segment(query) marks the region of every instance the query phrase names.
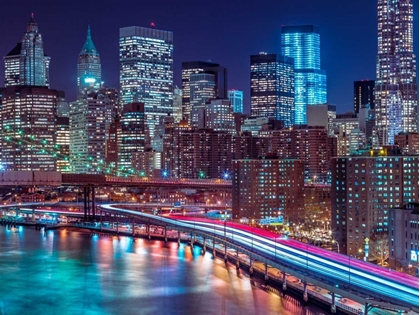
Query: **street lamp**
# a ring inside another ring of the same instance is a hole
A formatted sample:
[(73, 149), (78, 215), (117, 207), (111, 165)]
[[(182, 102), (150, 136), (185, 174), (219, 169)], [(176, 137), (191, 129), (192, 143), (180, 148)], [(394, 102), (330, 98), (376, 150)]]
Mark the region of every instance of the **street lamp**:
[(340, 253), (340, 249), (339, 244), (337, 240), (334, 240), (334, 241), (337, 245), (337, 252)]

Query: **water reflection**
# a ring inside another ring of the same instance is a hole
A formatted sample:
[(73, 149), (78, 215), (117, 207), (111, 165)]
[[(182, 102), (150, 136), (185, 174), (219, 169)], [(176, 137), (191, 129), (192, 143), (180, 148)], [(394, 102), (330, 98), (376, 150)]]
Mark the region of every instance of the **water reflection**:
[(308, 315), (325, 313), (314, 306), (302, 307), (300, 301), (287, 296), (282, 298), (253, 287), (246, 276), (238, 277), (234, 267), (227, 268), (222, 260), (213, 260), (210, 254), (200, 255), (200, 248), (183, 245), (138, 239), (134, 243), (130, 237), (113, 238), (97, 236), (69, 231), (57, 231), (44, 233), (27, 228), (19, 230), (15, 233), (0, 227), (0, 301), (0, 314), (140, 314), (278, 314), (291, 315), (297, 314)]

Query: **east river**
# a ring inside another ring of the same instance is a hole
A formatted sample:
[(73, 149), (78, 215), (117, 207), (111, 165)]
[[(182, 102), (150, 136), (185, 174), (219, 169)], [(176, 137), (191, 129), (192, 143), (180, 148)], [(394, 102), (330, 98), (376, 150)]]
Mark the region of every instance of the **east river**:
[(238, 276), (234, 266), (226, 266), (221, 259), (213, 260), (210, 254), (200, 255), (200, 247), (192, 248), (183, 244), (178, 249), (178, 244), (138, 239), (134, 242), (127, 237), (116, 238), (92, 236), (86, 233), (62, 230), (42, 232), (29, 227), (7, 228), (0, 225), (0, 315), (52, 315), (137, 314), (169, 315), (186, 314), (224, 314), (228, 315), (267, 314), (298, 315), (327, 314), (328, 312), (313, 305), (303, 306), (300, 299), (288, 295), (281, 297), (255, 287), (246, 275)]

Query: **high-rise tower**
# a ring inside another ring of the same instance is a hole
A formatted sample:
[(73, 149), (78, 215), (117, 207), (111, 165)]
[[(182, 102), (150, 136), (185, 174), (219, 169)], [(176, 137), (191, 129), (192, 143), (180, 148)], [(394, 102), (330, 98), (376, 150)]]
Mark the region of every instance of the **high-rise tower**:
[(251, 87), (251, 116), (266, 117), (283, 121), (285, 126), (289, 127), (294, 124), (295, 77), (293, 66), (293, 59), (288, 57), (276, 54), (271, 54), (261, 53), (258, 55), (252, 55), (250, 58), (251, 67), (250, 71)]
[(381, 145), (393, 144), (395, 135), (401, 132), (417, 132), (417, 105), (416, 62), (416, 57), (413, 53), (413, 5), (412, 0), (378, 0), (378, 50), (376, 74), (375, 101), (376, 131)]
[(78, 99), (79, 98), (83, 97), (89, 93), (100, 87), (101, 83), (101, 63), (99, 54), (92, 40), (91, 35), (90, 26), (88, 26), (86, 39), (81, 51), (78, 56), (77, 71)]
[(327, 102), (327, 87), (325, 71), (320, 69), (320, 33), (318, 27), (311, 25), (301, 25), (299, 26), (283, 26), (281, 37), (281, 49), (282, 55), (294, 58), (295, 82), (295, 124), (306, 124), (306, 105), (322, 104)]
[(34, 19), (34, 15), (32, 12), (31, 18), (26, 28), (26, 32), (23, 34), (20, 55), (20, 85), (41, 86), (49, 86), (49, 69), (50, 57), (44, 55), (43, 42), (41, 34), (39, 33), (38, 26)]
[(120, 28), (120, 38), (119, 42), (120, 60), (120, 85), (121, 101), (122, 105), (138, 102), (144, 103), (146, 119), (152, 137), (154, 134), (154, 128), (159, 122), (160, 117), (166, 116), (173, 111), (172, 105), (173, 97), (173, 33), (169, 31), (134, 26), (128, 27)]

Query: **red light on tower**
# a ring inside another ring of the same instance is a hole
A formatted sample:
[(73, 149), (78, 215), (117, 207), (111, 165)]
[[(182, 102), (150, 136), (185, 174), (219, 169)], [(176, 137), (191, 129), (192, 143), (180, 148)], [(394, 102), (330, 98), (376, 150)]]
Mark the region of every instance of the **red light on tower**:
[(155, 27), (155, 23), (153, 22), (151, 22), (150, 25), (151, 28), (154, 28)]

